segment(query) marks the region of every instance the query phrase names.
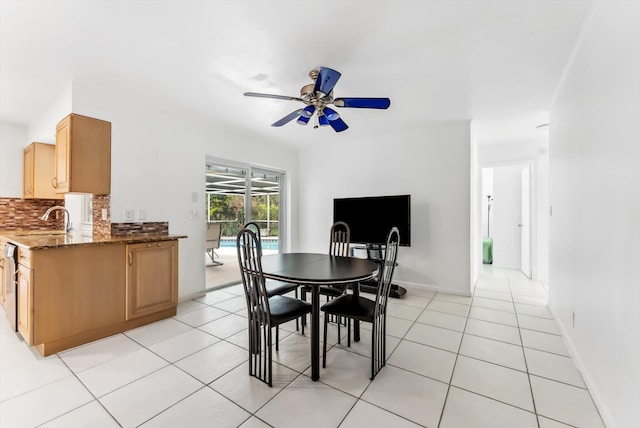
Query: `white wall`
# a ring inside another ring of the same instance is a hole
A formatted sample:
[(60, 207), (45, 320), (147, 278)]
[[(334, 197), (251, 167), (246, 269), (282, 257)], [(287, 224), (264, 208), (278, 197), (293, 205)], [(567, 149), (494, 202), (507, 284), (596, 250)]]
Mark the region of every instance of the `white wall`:
[(21, 198), (23, 194), (23, 151), (25, 147), (33, 142), (39, 142), (55, 144), (55, 127), (58, 121), (71, 112), (71, 81), (53, 100), (42, 100), (42, 108), (39, 117), (33, 119), (31, 123), (25, 124), (0, 123), (0, 197), (14, 197)]
[(449, 122), (436, 124), (424, 124), (403, 134), (361, 141), (350, 140), (348, 145), (340, 140), (311, 145), (300, 151), (300, 167), (301, 191), (299, 196), (300, 230), (300, 250), (325, 252), (329, 229), (332, 222), (333, 198), (402, 194), (411, 194), (412, 247), (400, 247), (398, 255), (398, 267), (394, 276), (394, 283), (423, 286), (463, 294), (470, 294), (470, 122)]
[(0, 197), (6, 197), (21, 198), (23, 187), (23, 149), (29, 144), (26, 126), (4, 122), (0, 122)]
[[(553, 210), (550, 227), (550, 304), (589, 388), (609, 428), (640, 427), (640, 283), (640, 52), (640, 3), (612, 1), (597, 4), (590, 25), (586, 31), (550, 111), (550, 185)], [(575, 312), (575, 326), (570, 322)]]
[(50, 100), (42, 100), (43, 105), (40, 114), (29, 123), (29, 142), (41, 142), (51, 144), (55, 144), (56, 124), (67, 115), (72, 112), (72, 82), (69, 82), (60, 92), (56, 97)]
[[(189, 236), (179, 242), (179, 299), (184, 300), (203, 293), (205, 289), (205, 269), (204, 258), (205, 224), (204, 212), (205, 158), (209, 155), (245, 161), (286, 171), (288, 180), (295, 184), (297, 176), (297, 153), (285, 147), (219, 124), (206, 121), (169, 107), (157, 100), (143, 98), (114, 88), (102, 88), (79, 82), (73, 82), (72, 112), (98, 118), (112, 122), (111, 222), (123, 222), (125, 209), (147, 209), (147, 221), (169, 221), (169, 233)], [(49, 129), (55, 137), (55, 124), (71, 110), (55, 116), (47, 116), (32, 125), (31, 129)], [(288, 201), (289, 213), (296, 227), (297, 206)], [(195, 209), (200, 215), (190, 220), (189, 212)], [(192, 203), (192, 192), (197, 192), (198, 200)], [(290, 194), (295, 194), (297, 188), (293, 187)]]
[(470, 224), (470, 246), (469, 250), (470, 266), (470, 281), (471, 293), (473, 293), (478, 278), (480, 274), (482, 261), (482, 222), (481, 205), (476, 202), (482, 198), (482, 170), (478, 164), (479, 148), (477, 137), (477, 133), (476, 124), (472, 121), (470, 125), (470, 198), (469, 202), (470, 206), (469, 220)]

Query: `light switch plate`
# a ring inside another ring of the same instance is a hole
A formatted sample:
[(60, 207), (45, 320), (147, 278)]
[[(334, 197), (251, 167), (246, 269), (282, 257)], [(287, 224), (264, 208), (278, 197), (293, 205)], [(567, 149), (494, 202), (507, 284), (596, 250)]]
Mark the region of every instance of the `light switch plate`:
[(103, 221), (107, 221), (108, 219), (108, 212), (106, 208), (103, 208), (101, 211), (102, 222)]
[(138, 209), (138, 220), (146, 220), (147, 216), (147, 210), (145, 209)]
[(125, 221), (133, 221), (134, 219), (134, 210), (130, 209), (129, 210), (125, 210)]

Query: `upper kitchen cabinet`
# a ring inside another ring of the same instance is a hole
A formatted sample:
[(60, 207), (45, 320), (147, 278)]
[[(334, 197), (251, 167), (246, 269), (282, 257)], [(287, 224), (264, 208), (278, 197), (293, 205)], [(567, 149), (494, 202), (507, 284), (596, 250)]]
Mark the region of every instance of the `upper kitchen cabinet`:
[(90, 193), (98, 195), (105, 195), (110, 193), (111, 169), (111, 126), (110, 122), (75, 114), (70, 114), (58, 123), (56, 129), (55, 164), (55, 176), (53, 184), (57, 193)]
[(55, 173), (55, 145), (34, 142), (24, 149), (24, 166), (23, 189), (23, 198), (28, 199), (32, 198), (49, 199), (61, 199), (65, 196), (57, 193), (53, 185)]

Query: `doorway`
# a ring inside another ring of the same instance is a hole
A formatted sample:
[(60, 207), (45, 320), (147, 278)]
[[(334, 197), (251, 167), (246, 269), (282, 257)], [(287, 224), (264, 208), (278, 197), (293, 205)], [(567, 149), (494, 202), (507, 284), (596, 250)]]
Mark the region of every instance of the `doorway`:
[[(284, 248), (284, 219), (283, 212), (285, 191), (284, 186), (285, 176), (283, 172), (230, 161), (208, 159), (206, 163), (205, 216), (207, 227), (214, 224), (220, 228), (219, 244), (213, 250), (212, 257), (205, 253), (206, 265), (206, 290), (214, 289), (237, 283), (241, 281), (237, 260), (236, 243), (236, 234), (249, 221), (255, 221), (261, 229), (263, 254), (278, 253)], [(217, 263), (210, 263), (215, 256)]]
[(521, 270), (527, 278), (532, 278), (532, 237), (533, 223), (532, 218), (533, 192), (532, 179), (533, 169), (530, 162), (492, 167), (486, 167), (482, 169), (482, 200), (483, 208), (482, 212), (483, 236), (492, 239), (492, 262), (495, 267)]

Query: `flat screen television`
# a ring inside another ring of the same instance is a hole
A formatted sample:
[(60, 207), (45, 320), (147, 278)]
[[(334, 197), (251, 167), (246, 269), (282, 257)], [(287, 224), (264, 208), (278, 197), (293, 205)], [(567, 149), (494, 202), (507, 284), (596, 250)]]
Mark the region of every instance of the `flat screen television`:
[(343, 221), (349, 225), (351, 243), (368, 244), (385, 244), (388, 233), (393, 226), (398, 227), (400, 236), (400, 246), (411, 246), (411, 200), (410, 195), (394, 195), (392, 196), (358, 197), (348, 198), (334, 198), (333, 215), (334, 222)]

